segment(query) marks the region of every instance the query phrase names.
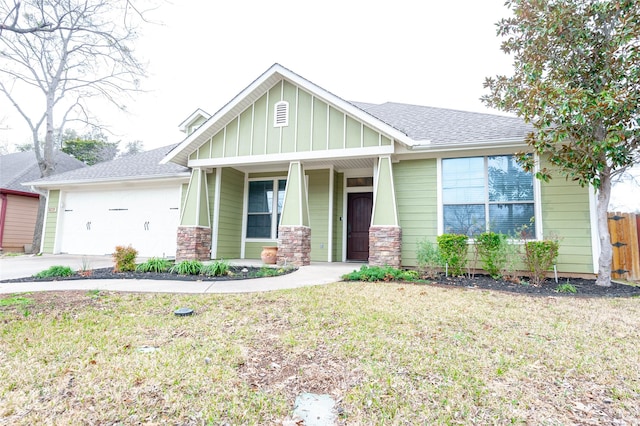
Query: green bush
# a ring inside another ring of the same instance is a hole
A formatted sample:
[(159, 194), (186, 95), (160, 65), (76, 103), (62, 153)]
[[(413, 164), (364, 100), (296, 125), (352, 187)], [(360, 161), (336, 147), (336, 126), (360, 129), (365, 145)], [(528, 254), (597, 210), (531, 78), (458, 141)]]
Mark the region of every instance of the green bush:
[(437, 276), (439, 269), (444, 265), (437, 245), (427, 240), (422, 241), (418, 242), (416, 255), (418, 267), (424, 274), (427, 278), (434, 278)]
[(115, 263), (114, 267), (114, 271), (117, 272), (136, 271), (136, 263), (135, 263), (138, 252), (130, 245), (126, 247), (122, 246), (116, 246), (115, 251), (112, 255)]
[(542, 241), (529, 241), (525, 243), (524, 262), (526, 268), (529, 273), (530, 282), (534, 285), (539, 285), (543, 283), (546, 277), (546, 273), (556, 262), (558, 256), (559, 246), (559, 242), (552, 240), (544, 240)]
[(160, 273), (168, 271), (172, 267), (172, 263), (170, 260), (163, 258), (152, 257), (145, 262), (140, 264), (136, 267), (136, 271), (143, 272), (151, 272)]
[(61, 266), (57, 265), (53, 266), (34, 275), (34, 277), (39, 278), (67, 277), (73, 275), (74, 271), (70, 267), (66, 266)]
[(468, 236), (459, 234), (443, 234), (437, 237), (438, 249), (443, 261), (448, 268), (448, 272), (453, 276), (460, 276), (464, 274), (464, 270), (466, 266), (468, 249), (467, 240), (468, 242)]
[(207, 276), (223, 276), (228, 274), (230, 267), (229, 263), (225, 261), (222, 260), (218, 261), (214, 261), (213, 263), (209, 264), (203, 266), (200, 273)]
[(366, 281), (370, 282), (381, 281), (415, 281), (419, 279), (419, 274), (415, 271), (406, 271), (388, 266), (383, 267), (377, 266), (371, 266), (363, 265), (359, 270), (343, 275), (342, 278), (347, 281)]
[(199, 275), (203, 267), (202, 262), (195, 260), (183, 260), (173, 266), (170, 270), (171, 273), (176, 273), (180, 275)]
[(502, 273), (505, 267), (507, 259), (507, 251), (506, 247), (508, 243), (506, 235), (499, 233), (489, 232), (485, 232), (480, 234), (475, 238), (475, 242), (482, 265), (483, 270), (487, 272), (492, 278), (497, 279), (502, 277)]

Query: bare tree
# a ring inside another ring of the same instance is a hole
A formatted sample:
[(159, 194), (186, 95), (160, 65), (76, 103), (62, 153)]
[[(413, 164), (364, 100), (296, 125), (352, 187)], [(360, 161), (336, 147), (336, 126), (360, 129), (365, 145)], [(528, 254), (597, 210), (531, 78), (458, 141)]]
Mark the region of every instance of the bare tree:
[[(51, 31), (3, 31), (0, 37), (0, 94), (6, 97), (29, 127), (37, 160), (43, 177), (51, 175), (55, 169), (54, 155), (55, 135), (61, 135), (67, 122), (75, 120), (87, 123), (91, 121), (89, 103), (99, 101), (108, 101), (121, 108), (119, 101), (124, 93), (139, 90), (139, 81), (145, 74), (145, 68), (134, 55), (132, 47), (137, 38), (138, 25), (143, 21), (142, 14), (127, 0), (30, 0), (9, 4), (4, 0), (0, 0), (0, 17), (5, 16), (5, 22), (15, 27), (22, 18), (24, 29), (47, 27)], [(44, 213), (44, 204), (41, 203), (41, 212), (36, 230), (41, 230), (40, 224)], [(39, 247), (40, 234), (34, 237), (34, 248)]]

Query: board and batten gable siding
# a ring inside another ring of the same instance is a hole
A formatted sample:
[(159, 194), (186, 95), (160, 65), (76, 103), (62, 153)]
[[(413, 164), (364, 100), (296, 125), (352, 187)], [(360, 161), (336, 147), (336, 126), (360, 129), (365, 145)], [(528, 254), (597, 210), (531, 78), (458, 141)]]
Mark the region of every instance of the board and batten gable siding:
[(393, 171), (399, 224), (402, 230), (402, 266), (417, 266), (416, 255), (417, 243), (424, 240), (436, 243), (437, 233), (437, 159), (421, 159), (419, 160), (408, 160), (393, 164)]
[(7, 194), (7, 202), (2, 245), (2, 249), (6, 251), (16, 251), (23, 252), (25, 244), (31, 244), (33, 239), (39, 203), (39, 199), (34, 197), (30, 197), (11, 194)]
[(60, 190), (50, 190), (48, 197), (47, 208), (44, 227), (43, 244), (42, 252), (50, 254), (54, 252), (55, 242), (55, 238), (57, 230), (58, 217), (60, 208)]
[[(354, 148), (388, 146), (392, 146), (392, 140), (388, 137), (362, 123), (319, 98), (285, 80), (281, 80), (206, 142), (190, 154), (189, 160), (238, 157)], [(280, 127), (274, 125), (274, 110), (275, 104), (282, 101), (288, 102), (288, 125)]]
[(541, 182), (541, 202), (542, 222), (544, 238), (559, 238), (559, 254), (557, 262), (558, 272), (585, 273), (590, 274), (594, 272), (592, 249), (589, 191), (588, 187), (582, 187), (575, 182), (566, 179), (557, 173), (549, 182)]
[[(220, 198), (217, 247), (217, 258), (226, 259), (239, 258), (241, 254), (242, 230), (243, 199), (244, 195), (244, 173), (232, 168), (223, 168), (221, 173)], [(211, 208), (214, 208), (213, 203), (214, 197), (210, 197)]]

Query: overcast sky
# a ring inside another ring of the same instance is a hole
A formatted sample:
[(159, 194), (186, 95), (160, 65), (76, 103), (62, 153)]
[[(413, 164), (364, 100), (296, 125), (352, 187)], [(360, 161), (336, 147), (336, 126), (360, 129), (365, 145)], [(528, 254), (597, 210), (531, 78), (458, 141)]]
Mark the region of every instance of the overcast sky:
[[(199, 107), (212, 115), (273, 64), (277, 62), (345, 100), (378, 103), (389, 101), (501, 114), (485, 107), (478, 99), (485, 91), (482, 86), (485, 77), (511, 73), (511, 59), (501, 51), (495, 23), (509, 14), (502, 0), (397, 0), (393, 1), (325, 0), (321, 2), (245, 0), (230, 1), (172, 0), (147, 16), (163, 25), (146, 25), (135, 48), (137, 57), (148, 63), (149, 78), (142, 83), (147, 93), (138, 93), (123, 102), (130, 113), (125, 114), (97, 105), (93, 109), (114, 134), (109, 137), (111, 141), (143, 141), (145, 150), (180, 142), (184, 136), (177, 126)], [(5, 102), (0, 101), (0, 142), (12, 149), (14, 144), (30, 142), (27, 127)], [(636, 181), (618, 193), (616, 199), (627, 205), (631, 194), (640, 194)], [(640, 211), (640, 201), (635, 201), (633, 209)]]
[[(124, 102), (130, 114), (126, 115), (95, 107), (104, 123), (116, 134), (111, 140), (143, 140), (145, 150), (177, 142), (184, 136), (177, 129), (178, 124), (198, 107), (213, 114), (274, 63), (277, 62), (346, 100), (380, 103), (390, 101), (474, 111), (489, 112), (478, 99), (483, 93), (482, 83), (485, 77), (510, 71), (510, 59), (498, 49), (500, 42), (495, 33), (495, 23), (508, 12), (501, 0), (417, 1), (413, 0), (379, 1), (327, 0), (321, 2), (256, 0), (216, 2), (197, 0), (182, 0), (164, 4), (148, 16), (164, 25), (145, 26), (136, 49), (137, 56), (147, 62), (149, 77), (142, 86), (148, 91)], [(0, 131), (0, 142), (10, 140), (10, 146), (28, 141), (27, 127), (3, 104), (0, 117), (9, 117), (1, 127), (11, 127), (10, 131)]]

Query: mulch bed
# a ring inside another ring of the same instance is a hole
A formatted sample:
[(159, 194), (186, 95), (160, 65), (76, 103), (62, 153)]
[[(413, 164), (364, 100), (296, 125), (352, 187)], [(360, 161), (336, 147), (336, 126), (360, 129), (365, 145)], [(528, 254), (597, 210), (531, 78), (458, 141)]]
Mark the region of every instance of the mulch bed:
[[(449, 277), (441, 276), (436, 279), (428, 280), (428, 285), (432, 285), (444, 287), (456, 287), (491, 290), (537, 296), (582, 297), (640, 297), (640, 286), (636, 286), (612, 282), (611, 287), (604, 287), (596, 285), (594, 280), (575, 278), (559, 278), (557, 283), (552, 279), (547, 279), (542, 285), (536, 286), (524, 283), (517, 283), (505, 280), (496, 280), (486, 275), (477, 275), (473, 278), (463, 277)], [(575, 287), (577, 291), (576, 293), (564, 293), (557, 290), (558, 286), (565, 283), (569, 283)]]
[[(105, 279), (139, 279), (162, 280), (193, 281), (217, 281), (238, 280), (256, 278), (256, 273), (262, 268), (256, 267), (231, 266), (229, 270), (231, 274), (223, 276), (187, 275), (182, 275), (167, 272), (163, 273), (145, 272), (114, 272), (113, 267), (93, 269), (90, 274), (81, 274), (77, 272), (73, 275), (68, 277), (53, 277), (43, 278), (29, 277), (1, 280), (0, 283), (21, 282), (57, 281), (68, 280)], [(292, 272), (296, 269), (289, 268), (277, 275), (281, 275)]]
[[(640, 287), (613, 282), (610, 287), (603, 287), (595, 285), (595, 280), (577, 278), (561, 279), (556, 283), (553, 279), (549, 279), (540, 286), (536, 286), (504, 280), (497, 280), (485, 275), (476, 275), (472, 278), (466, 277), (446, 277), (442, 275), (434, 279), (425, 280), (426, 285), (489, 290), (536, 296), (583, 297), (640, 297)], [(216, 281), (237, 280), (255, 278), (255, 273), (261, 268), (255, 267), (231, 267), (231, 275), (219, 277), (210, 277), (199, 275), (180, 275), (173, 273), (132, 272), (113, 272), (113, 268), (94, 269), (90, 275), (84, 276), (77, 273), (69, 277), (61, 278), (38, 278), (30, 277), (2, 280), (0, 282), (23, 282), (98, 279), (143, 279), (189, 281)], [(577, 293), (565, 293), (557, 291), (558, 285), (569, 282), (576, 288)], [(283, 273), (290, 273), (296, 269), (290, 269)], [(246, 272), (241, 271), (246, 268)]]

